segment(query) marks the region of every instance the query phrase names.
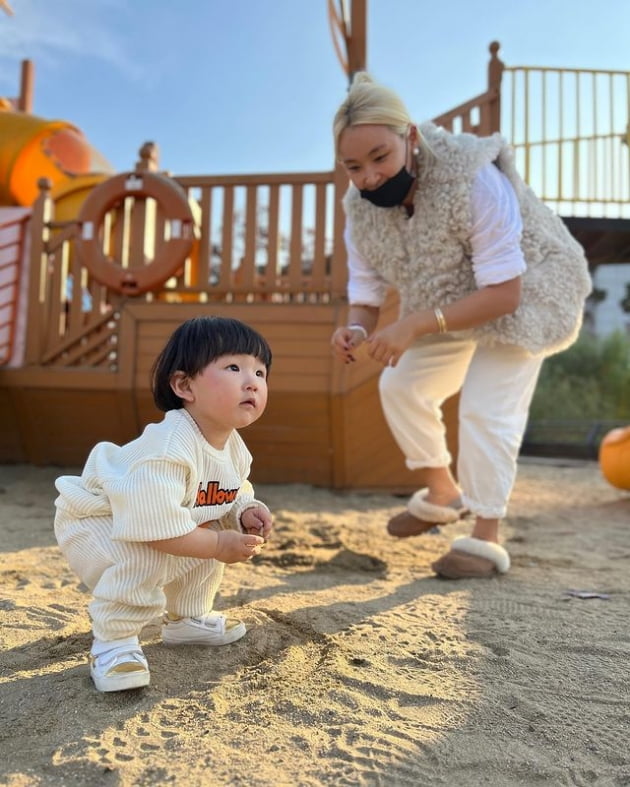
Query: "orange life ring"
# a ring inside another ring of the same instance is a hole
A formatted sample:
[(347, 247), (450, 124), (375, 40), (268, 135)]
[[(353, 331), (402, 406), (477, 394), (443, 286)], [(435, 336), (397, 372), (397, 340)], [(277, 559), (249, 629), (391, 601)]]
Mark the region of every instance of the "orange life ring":
[[(126, 172), (108, 179), (94, 189), (84, 202), (78, 216), (80, 232), (75, 241), (75, 250), (81, 262), (96, 281), (119, 293), (130, 295), (138, 295), (157, 288), (180, 268), (191, 251), (194, 241), (194, 219), (184, 191), (176, 182), (166, 176), (155, 173), (141, 172)], [(145, 266), (126, 268), (103, 252), (100, 230), (107, 212), (118, 203), (131, 196), (135, 198), (152, 198), (157, 202), (166, 221), (170, 223), (170, 237), (157, 244), (153, 261)]]

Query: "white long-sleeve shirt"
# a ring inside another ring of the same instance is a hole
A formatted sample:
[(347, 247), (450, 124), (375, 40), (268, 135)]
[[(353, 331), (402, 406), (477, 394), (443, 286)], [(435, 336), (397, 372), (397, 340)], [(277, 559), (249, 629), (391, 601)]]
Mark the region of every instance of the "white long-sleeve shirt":
[[(475, 177), (471, 194), (471, 205), (473, 222), (470, 240), (472, 249), (472, 264), (476, 286), (480, 288), (510, 280), (524, 273), (526, 265), (520, 245), (522, 222), (518, 202), (514, 190), (507, 177), (492, 163), (481, 168)], [(384, 302), (389, 285), (372, 269), (353, 244), (351, 236), (351, 225), (347, 222), (344, 235), (348, 260), (348, 294), (350, 304), (380, 307)]]

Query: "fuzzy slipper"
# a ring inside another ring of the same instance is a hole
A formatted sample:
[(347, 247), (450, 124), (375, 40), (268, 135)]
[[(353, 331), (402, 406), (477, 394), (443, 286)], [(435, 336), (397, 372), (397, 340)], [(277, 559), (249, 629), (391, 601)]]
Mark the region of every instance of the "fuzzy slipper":
[(441, 524), (448, 524), (459, 520), (466, 512), (459, 498), (447, 506), (436, 505), (426, 501), (427, 490), (423, 489), (415, 493), (408, 502), (407, 510), (395, 516), (388, 522), (387, 530), (390, 535), (401, 538), (419, 535), (430, 530), (435, 526)]
[(492, 542), (470, 537), (458, 537), (452, 543), (451, 550), (432, 564), (432, 568), (438, 576), (450, 579), (471, 578), (484, 578), (499, 574), (506, 573), (510, 567), (510, 558), (508, 552), (501, 546)]

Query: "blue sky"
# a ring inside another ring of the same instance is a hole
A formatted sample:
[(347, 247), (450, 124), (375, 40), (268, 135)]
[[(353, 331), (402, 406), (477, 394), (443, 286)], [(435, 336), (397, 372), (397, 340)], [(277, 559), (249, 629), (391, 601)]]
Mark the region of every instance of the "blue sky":
[[(35, 114), (67, 120), (78, 126), (94, 146), (118, 171), (133, 167), (140, 144), (152, 138), (160, 147), (160, 166), (177, 174), (211, 174), (324, 170), (332, 168), (331, 118), (345, 93), (346, 80), (335, 55), (328, 24), (326, 0), (11, 0), (14, 17), (0, 12), (0, 95), (16, 95), (22, 58), (35, 61)], [(368, 0), (368, 67), (375, 77), (399, 91), (417, 121), (428, 119), (485, 90), (489, 42), (500, 41), (505, 64), (630, 70), (630, 3), (626, 0), (502, 0), (427, 2), (420, 0)]]

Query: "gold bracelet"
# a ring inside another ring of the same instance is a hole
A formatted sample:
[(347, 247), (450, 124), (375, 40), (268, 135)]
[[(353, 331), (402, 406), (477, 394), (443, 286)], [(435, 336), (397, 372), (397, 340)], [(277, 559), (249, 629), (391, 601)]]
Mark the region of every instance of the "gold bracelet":
[(438, 331), (440, 334), (447, 333), (448, 329), (446, 321), (442, 311), (439, 307), (435, 307), (433, 311), (437, 322), (438, 327)]

